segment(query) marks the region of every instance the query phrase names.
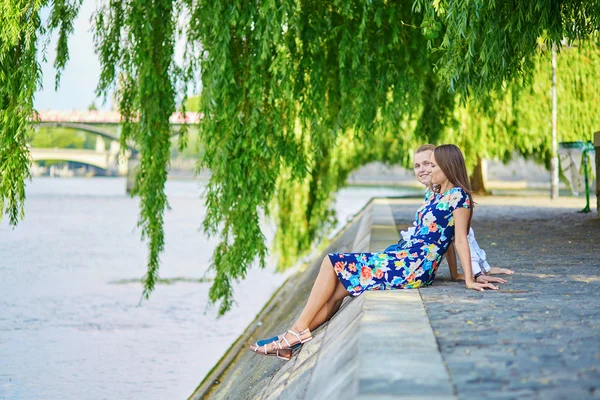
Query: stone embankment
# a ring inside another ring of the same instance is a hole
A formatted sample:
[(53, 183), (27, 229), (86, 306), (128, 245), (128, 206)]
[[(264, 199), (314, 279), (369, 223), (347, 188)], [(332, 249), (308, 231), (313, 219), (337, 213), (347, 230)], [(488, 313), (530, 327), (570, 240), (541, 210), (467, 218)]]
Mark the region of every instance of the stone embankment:
[[(330, 322), (314, 332), (314, 340), (306, 344), (289, 363), (272, 357), (257, 356), (246, 349), (251, 342), (285, 331), (301, 311), (320, 266), (321, 257), (289, 279), (196, 390), (191, 399), (445, 399), (600, 399), (600, 224), (595, 212), (581, 215), (575, 212), (585, 204), (582, 199), (562, 199), (556, 202), (541, 198), (485, 197), (478, 199), (473, 225), (481, 247), (485, 249), (492, 265), (516, 270), (499, 291), (481, 293), (465, 289), (464, 285), (449, 281), (447, 267), (443, 263), (433, 286), (417, 290), (371, 292), (355, 299), (348, 299)], [(324, 252), (377, 251), (398, 240), (398, 228), (407, 227), (420, 201), (405, 199), (374, 199), (353, 219)]]

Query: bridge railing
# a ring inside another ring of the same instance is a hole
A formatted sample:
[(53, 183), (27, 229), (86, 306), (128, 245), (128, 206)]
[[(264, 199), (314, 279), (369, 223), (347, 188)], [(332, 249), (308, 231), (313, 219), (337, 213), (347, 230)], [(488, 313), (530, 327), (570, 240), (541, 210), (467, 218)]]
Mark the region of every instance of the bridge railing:
[[(123, 121), (120, 113), (115, 111), (94, 111), (74, 110), (70, 111), (58, 110), (43, 110), (39, 111), (35, 122), (77, 123), (94, 124), (117, 124)], [(184, 114), (179, 112), (174, 114), (169, 118), (172, 125), (180, 125), (185, 123), (194, 124), (200, 122), (201, 114), (197, 112), (188, 112)]]

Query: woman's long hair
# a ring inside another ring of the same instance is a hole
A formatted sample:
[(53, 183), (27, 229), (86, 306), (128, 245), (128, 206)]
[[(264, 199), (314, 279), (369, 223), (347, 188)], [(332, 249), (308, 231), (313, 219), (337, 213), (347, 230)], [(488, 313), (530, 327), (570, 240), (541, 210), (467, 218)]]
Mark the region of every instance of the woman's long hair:
[(468, 195), (471, 207), (467, 233), (467, 235), (470, 228), (473, 213), (474, 203), (472, 196), (470, 184), (465, 163), (464, 157), (460, 149), (455, 144), (444, 144), (436, 147), (433, 152), (436, 162), (451, 183), (463, 189)]

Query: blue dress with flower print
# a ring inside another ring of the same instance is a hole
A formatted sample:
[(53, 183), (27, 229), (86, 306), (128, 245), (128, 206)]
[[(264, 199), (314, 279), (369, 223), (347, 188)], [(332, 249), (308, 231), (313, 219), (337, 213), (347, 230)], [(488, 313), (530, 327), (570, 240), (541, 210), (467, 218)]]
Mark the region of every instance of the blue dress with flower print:
[(373, 253), (333, 253), (329, 256), (339, 280), (352, 296), (357, 296), (366, 290), (407, 289), (430, 285), (433, 281), (439, 265), (443, 257), (454, 237), (454, 222), (453, 211), (458, 208), (470, 209), (471, 205), (469, 197), (464, 190), (459, 187), (455, 187), (439, 195), (429, 190), (426, 194), (424, 204), (418, 209), (415, 216), (416, 220), (415, 231), (408, 242), (403, 242), (403, 246), (395, 250)]

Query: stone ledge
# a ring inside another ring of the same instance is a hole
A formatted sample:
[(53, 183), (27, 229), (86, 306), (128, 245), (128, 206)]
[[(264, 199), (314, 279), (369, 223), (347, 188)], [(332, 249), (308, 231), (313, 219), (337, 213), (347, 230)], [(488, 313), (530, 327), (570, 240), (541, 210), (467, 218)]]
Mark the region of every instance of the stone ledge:
[[(339, 312), (328, 323), (314, 332), (314, 339), (306, 344), (291, 361), (285, 362), (273, 357), (259, 357), (244, 348), (254, 339), (285, 331), (302, 309), (323, 258), (319, 257), (308, 270), (291, 277), (221, 361), (221, 365), (214, 369), (191, 397), (191, 399), (211, 398), (218, 399), (411, 399), (455, 399), (454, 391), (418, 290), (368, 292), (357, 298), (347, 298)], [(337, 237), (323, 255), (330, 252), (344, 252), (379, 251), (399, 239), (398, 234), (388, 199), (375, 199), (370, 202)]]

